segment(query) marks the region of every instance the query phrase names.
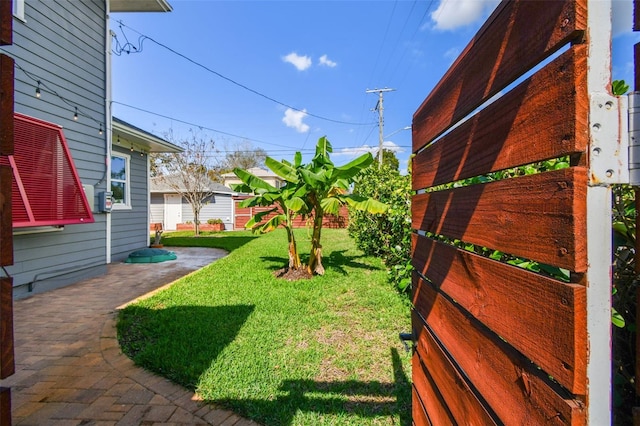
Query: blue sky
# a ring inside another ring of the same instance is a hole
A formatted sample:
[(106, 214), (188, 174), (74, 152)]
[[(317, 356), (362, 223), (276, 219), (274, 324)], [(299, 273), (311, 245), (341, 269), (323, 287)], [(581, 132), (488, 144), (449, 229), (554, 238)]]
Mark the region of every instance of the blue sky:
[[(174, 10), (169, 13), (129, 13), (111, 14), (112, 46), (126, 49), (112, 55), (114, 116), (162, 137), (171, 129), (178, 138), (189, 137), (189, 129), (216, 141), (216, 147), (223, 152), (247, 141), (266, 150), (272, 157), (291, 160), (296, 150), (310, 156), (319, 136), (327, 136), (334, 148), (333, 161), (339, 164), (348, 161), (364, 149), (378, 147), (378, 113), (374, 110), (379, 95), (365, 91), (382, 88), (396, 89), (384, 94), (384, 122), (385, 146), (396, 150), (404, 170), (410, 152), (411, 132), (403, 129), (411, 125), (412, 115), (497, 4), (497, 0), (359, 1), (253, 1), (169, 0)], [(640, 34), (631, 33), (631, 0), (614, 0), (613, 78), (632, 82), (633, 44), (640, 42)]]

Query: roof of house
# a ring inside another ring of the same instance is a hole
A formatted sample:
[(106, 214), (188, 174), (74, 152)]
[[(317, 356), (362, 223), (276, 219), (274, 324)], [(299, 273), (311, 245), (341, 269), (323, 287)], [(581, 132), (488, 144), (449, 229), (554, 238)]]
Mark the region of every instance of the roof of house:
[(165, 0), (111, 0), (109, 4), (110, 8), (110, 12), (168, 12), (172, 11), (171, 5)]
[(165, 152), (174, 153), (183, 152), (182, 148), (168, 141), (150, 133), (144, 130), (116, 117), (112, 117), (112, 144), (117, 143), (128, 148), (130, 147), (138, 151), (143, 151), (147, 153), (156, 153)]
[[(250, 173), (258, 177), (264, 178), (265, 177), (269, 177), (280, 178), (278, 175), (269, 170), (264, 169), (255, 167), (256, 168), (251, 168), (247, 170)], [(237, 176), (232, 172), (230, 172), (220, 175), (224, 178), (237, 178)]]
[[(175, 180), (178, 178), (174, 176), (162, 176), (160, 177), (154, 177), (150, 179), (150, 192), (155, 193), (175, 193), (176, 191), (166, 180)], [(219, 183), (214, 182), (210, 181), (208, 186), (208, 190), (217, 193), (232, 194), (236, 194), (236, 192), (225, 186)]]

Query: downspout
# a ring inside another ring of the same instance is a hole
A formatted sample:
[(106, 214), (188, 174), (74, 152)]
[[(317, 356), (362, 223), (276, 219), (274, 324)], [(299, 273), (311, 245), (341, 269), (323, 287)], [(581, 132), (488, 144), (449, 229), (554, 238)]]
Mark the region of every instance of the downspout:
[[(151, 209), (150, 176), (151, 171), (150, 168), (150, 152), (145, 155), (146, 159), (146, 181), (147, 203), (147, 223), (146, 230), (144, 230), (144, 241), (149, 242), (149, 236), (151, 228), (151, 214), (150, 209)], [(147, 246), (150, 244), (146, 244)]]
[[(110, 16), (110, 0), (105, 0), (106, 13), (105, 14), (105, 106), (105, 133), (106, 137), (105, 152), (105, 159), (107, 180), (106, 190), (110, 189), (111, 163), (112, 117), (111, 107), (112, 103), (111, 57), (111, 45)], [(111, 229), (111, 213), (103, 213), (107, 216), (105, 217), (106, 247), (106, 263), (111, 264), (111, 246), (112, 242)]]

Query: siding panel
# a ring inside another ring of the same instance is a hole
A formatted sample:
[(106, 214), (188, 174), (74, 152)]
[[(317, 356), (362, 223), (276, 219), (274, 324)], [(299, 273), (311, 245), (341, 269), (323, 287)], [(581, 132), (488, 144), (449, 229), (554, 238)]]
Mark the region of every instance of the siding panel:
[[(14, 20), (14, 44), (4, 49), (16, 61), (15, 80), (15, 111), (61, 125), (64, 131), (74, 163), (83, 184), (94, 186), (95, 193), (106, 190), (105, 162), (106, 134), (98, 135), (98, 124), (107, 122), (105, 114), (106, 72), (105, 51), (106, 17), (105, 2), (97, 0), (87, 1), (35, 0), (25, 2), (25, 22)], [(104, 214), (96, 214), (94, 224), (66, 226), (64, 231), (14, 236), (14, 265), (6, 269), (14, 277), (14, 288), (32, 281), (37, 274), (52, 276), (77, 268), (85, 277), (90, 266), (106, 264), (106, 222)], [(33, 95), (39, 79), (42, 83), (42, 96), (39, 100)], [(79, 120), (73, 120), (74, 106), (78, 106)], [(75, 282), (72, 277), (65, 275), (69, 283)], [(88, 200), (93, 207), (96, 200)]]
[(148, 225), (149, 221), (148, 212), (147, 155), (142, 156), (115, 146), (112, 151), (130, 155), (130, 188), (131, 210), (114, 210), (111, 214), (111, 233), (112, 237), (111, 246), (112, 261), (124, 260), (130, 252), (149, 246), (149, 236)]

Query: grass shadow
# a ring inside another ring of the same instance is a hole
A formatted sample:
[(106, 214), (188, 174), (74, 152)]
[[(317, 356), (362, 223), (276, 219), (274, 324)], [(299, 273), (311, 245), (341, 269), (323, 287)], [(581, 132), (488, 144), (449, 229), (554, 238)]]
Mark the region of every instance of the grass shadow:
[(368, 256), (363, 255), (345, 256), (344, 253), (349, 250), (336, 250), (323, 257), (323, 264), (326, 269), (333, 269), (344, 275), (347, 275), (346, 267), (358, 269), (375, 270), (380, 270), (381, 268), (365, 263), (356, 261), (358, 259), (368, 257)]
[(131, 304), (120, 312), (117, 325), (118, 339), (123, 352), (137, 364), (164, 376), (190, 389), (194, 389), (200, 377), (210, 366), (226, 346), (232, 342), (254, 309), (252, 305), (217, 306), (213, 307), (201, 306), (183, 306), (164, 308), (150, 308)]
[(221, 404), (245, 416), (269, 426), (291, 426), (297, 412), (311, 412), (319, 414), (330, 414), (345, 418), (345, 424), (355, 424), (357, 418), (389, 417), (398, 414), (400, 426), (411, 426), (411, 384), (402, 367), (402, 362), (396, 348), (391, 348), (391, 358), (394, 374), (394, 383), (384, 383), (377, 381), (366, 381), (350, 380), (342, 381), (286, 380), (282, 382), (274, 399), (268, 400), (243, 399), (239, 400), (220, 400), (208, 401), (217, 404)]
[[(265, 269), (266, 268), (273, 271), (280, 270), (281, 268), (288, 267), (289, 261), (288, 257), (278, 256), (261, 256), (260, 259), (265, 265)], [(304, 266), (307, 262), (306, 258), (301, 257), (301, 264)]]
[(162, 240), (163, 245), (170, 247), (198, 247), (219, 248), (231, 252), (260, 237), (252, 235), (247, 235), (243, 233), (227, 232), (202, 232), (199, 237), (195, 237), (192, 232), (179, 232), (164, 234)]
[[(323, 256), (322, 262), (326, 270), (333, 269), (346, 276), (348, 273), (345, 268), (348, 267), (356, 269), (377, 270), (382, 269), (366, 263), (358, 262), (356, 259), (368, 257), (364, 255), (346, 256), (344, 254), (347, 250), (336, 250), (331, 252), (327, 255)], [(267, 264), (266, 268), (274, 271), (282, 268), (288, 265), (288, 258), (279, 256), (261, 256), (260, 259)], [(306, 265), (308, 261), (308, 255), (301, 255), (301, 264)]]

